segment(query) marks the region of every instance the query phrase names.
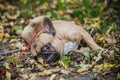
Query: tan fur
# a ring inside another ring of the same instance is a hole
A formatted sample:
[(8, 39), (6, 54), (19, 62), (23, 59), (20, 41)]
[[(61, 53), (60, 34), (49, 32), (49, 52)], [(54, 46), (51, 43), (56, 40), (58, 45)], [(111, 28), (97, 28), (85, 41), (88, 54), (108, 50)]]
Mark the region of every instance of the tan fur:
[[(53, 50), (55, 49), (59, 51), (61, 55), (63, 54), (64, 46), (64, 44), (68, 41), (72, 41), (78, 43), (76, 44), (80, 44), (80, 40), (83, 39), (93, 50), (102, 49), (100, 46), (98, 46), (88, 32), (85, 31), (82, 27), (77, 25), (73, 22), (69, 21), (57, 20), (56, 21), (52, 21), (54, 27), (56, 31), (56, 33), (55, 37), (46, 33), (42, 33), (36, 41), (32, 44), (34, 46), (35, 44), (36, 48), (39, 52), (39, 49), (43, 46), (48, 43), (51, 43), (54, 49)], [(37, 29), (38, 30), (41, 26), (44, 30), (43, 21), (45, 17), (41, 16), (40, 17), (34, 18), (25, 28), (22, 33), (22, 37), (26, 40), (28, 41), (35, 33)], [(34, 49), (35, 47), (32, 47), (31, 52), (32, 50), (33, 55), (37, 55), (37, 53), (35, 53)]]

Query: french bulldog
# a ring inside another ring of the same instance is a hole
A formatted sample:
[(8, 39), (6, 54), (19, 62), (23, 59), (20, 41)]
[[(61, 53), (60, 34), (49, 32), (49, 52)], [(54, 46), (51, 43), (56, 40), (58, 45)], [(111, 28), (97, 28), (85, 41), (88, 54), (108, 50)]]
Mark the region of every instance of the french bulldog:
[(29, 23), (24, 29), (21, 35), (23, 39), (27, 41), (28, 42), (32, 37), (33, 36), (38, 33), (42, 28), (42, 31), (40, 35), (32, 42), (31, 49), (32, 54), (35, 56), (43, 52), (44, 53), (48, 53), (46, 52), (52, 53), (50, 54), (57, 52), (55, 53), (61, 54), (58, 56), (63, 56), (61, 55), (66, 54), (70, 51), (72, 51), (77, 50), (78, 46), (79, 45), (81, 40), (83, 39), (89, 46), (92, 50), (102, 49), (103, 48), (96, 44), (96, 43), (88, 32), (83, 29), (84, 28), (80, 26), (75, 24), (74, 22), (70, 21), (59, 20), (51, 21), (48, 17), (42, 16), (38, 16), (40, 17), (37, 17), (31, 20)]

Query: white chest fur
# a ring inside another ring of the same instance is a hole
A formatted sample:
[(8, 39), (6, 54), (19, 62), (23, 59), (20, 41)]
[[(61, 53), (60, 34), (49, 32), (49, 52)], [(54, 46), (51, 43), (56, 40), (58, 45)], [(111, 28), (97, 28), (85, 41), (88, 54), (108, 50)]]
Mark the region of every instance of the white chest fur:
[(75, 50), (78, 48), (78, 44), (75, 42), (69, 41), (65, 43), (64, 46), (64, 55), (68, 54), (68, 52)]

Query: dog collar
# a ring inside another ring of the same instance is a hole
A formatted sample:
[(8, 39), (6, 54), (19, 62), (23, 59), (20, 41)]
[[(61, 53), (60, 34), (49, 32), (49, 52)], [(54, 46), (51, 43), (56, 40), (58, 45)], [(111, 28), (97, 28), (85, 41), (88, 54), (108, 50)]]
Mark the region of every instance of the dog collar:
[(39, 31), (35, 32), (37, 33), (33, 35), (32, 38), (30, 38), (29, 42), (28, 40), (28, 45), (31, 46), (31, 43), (32, 45), (33, 41), (35, 41), (35, 39), (39, 37), (39, 35), (43, 32), (43, 28), (40, 28)]

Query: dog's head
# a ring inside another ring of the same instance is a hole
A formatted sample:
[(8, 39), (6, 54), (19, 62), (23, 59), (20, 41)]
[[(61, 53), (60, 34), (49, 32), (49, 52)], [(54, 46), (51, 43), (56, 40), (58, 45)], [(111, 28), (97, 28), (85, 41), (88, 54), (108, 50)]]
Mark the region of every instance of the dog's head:
[[(58, 39), (57, 39), (55, 35), (56, 35), (56, 31), (50, 19), (46, 17), (40, 16), (41, 17), (37, 17), (31, 20), (29, 24), (25, 27), (21, 35), (24, 40), (25, 38), (25, 41), (29, 42), (30, 39), (42, 29), (42, 32), (36, 40), (35, 38), (35, 42), (34, 40), (31, 47), (31, 51), (34, 56), (36, 56), (39, 52), (39, 54), (42, 53), (46, 52), (49, 53), (53, 53), (55, 52), (61, 54), (61, 53), (63, 50), (63, 46), (62, 42)], [(59, 49), (58, 47), (59, 45)]]
[(29, 24), (25, 27), (21, 35), (22, 35), (22, 39), (23, 38), (27, 41), (29, 41), (32, 36), (34, 35), (42, 28), (44, 33), (47, 33), (52, 35), (50, 36), (54, 36), (56, 33), (55, 29), (52, 24), (51, 20), (49, 18), (42, 16), (40, 16), (35, 18), (31, 20), (30, 20)]

